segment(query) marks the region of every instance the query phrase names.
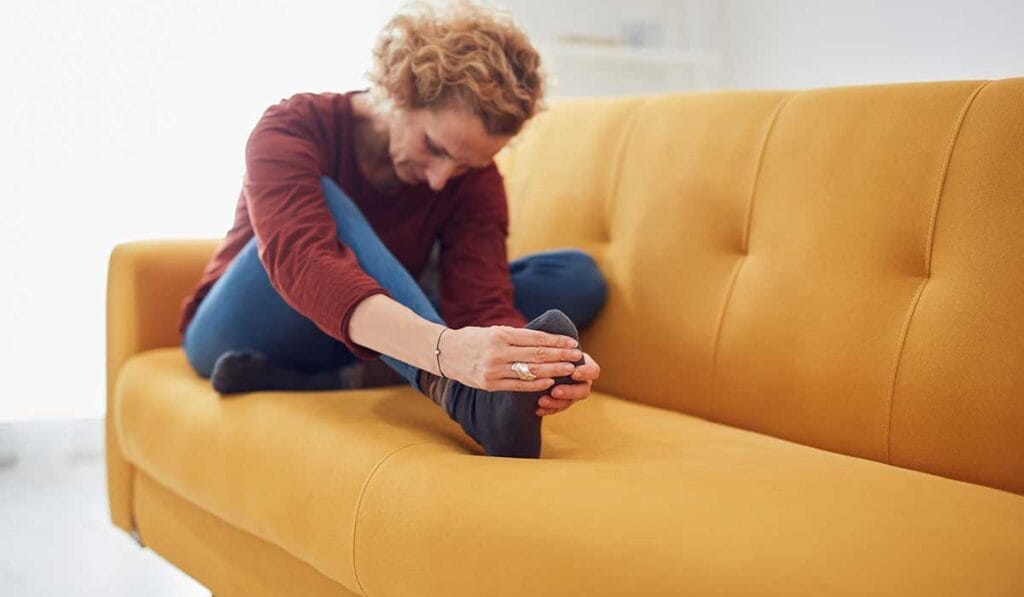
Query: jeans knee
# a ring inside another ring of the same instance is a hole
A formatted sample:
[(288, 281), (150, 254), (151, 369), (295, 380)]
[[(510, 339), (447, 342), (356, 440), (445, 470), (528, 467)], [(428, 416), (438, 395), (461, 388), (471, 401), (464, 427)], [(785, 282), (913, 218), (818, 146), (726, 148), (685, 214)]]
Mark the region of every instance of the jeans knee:
[(334, 180), (329, 177), (325, 175), (320, 177), (320, 182), (321, 188), (324, 193), (334, 193), (341, 192), (340, 188)]
[(567, 267), (571, 270), (573, 278), (587, 286), (593, 291), (604, 297), (606, 293), (606, 282), (602, 272), (594, 259), (587, 253), (578, 249), (571, 249), (566, 252), (566, 257), (568, 261)]
[(327, 176), (320, 176), (320, 185), (326, 204), (334, 219), (338, 223), (345, 220), (350, 214), (354, 207), (351, 200), (333, 179)]
[(360, 245), (369, 242), (368, 238), (373, 238), (377, 240), (376, 244), (384, 245), (377, 237), (365, 216), (353, 199), (342, 190), (335, 181), (326, 176), (322, 176), (320, 180), (325, 202), (334, 222), (338, 237), (354, 251), (358, 251)]

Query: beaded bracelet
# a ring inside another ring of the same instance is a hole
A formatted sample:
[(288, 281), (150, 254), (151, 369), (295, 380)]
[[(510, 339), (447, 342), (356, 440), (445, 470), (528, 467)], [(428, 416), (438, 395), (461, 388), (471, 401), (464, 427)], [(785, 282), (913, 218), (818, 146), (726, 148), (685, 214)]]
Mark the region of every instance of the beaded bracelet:
[(446, 331), (450, 328), (445, 327), (440, 333), (437, 340), (434, 353), (437, 360), (438, 371), (443, 379), (448, 379), (441, 369), (439, 358), (440, 352), (439, 345), (441, 337), (445, 331)]

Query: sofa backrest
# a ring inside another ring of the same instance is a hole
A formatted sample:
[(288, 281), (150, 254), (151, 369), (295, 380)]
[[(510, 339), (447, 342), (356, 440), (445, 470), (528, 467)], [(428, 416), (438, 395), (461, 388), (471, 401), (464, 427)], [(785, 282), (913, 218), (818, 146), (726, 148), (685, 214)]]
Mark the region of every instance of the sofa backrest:
[(609, 284), (608, 302), (597, 320), (582, 332), (584, 347), (603, 367), (595, 390), (834, 451), (1024, 493), (1024, 82), (1024, 78), (827, 88), (801, 91), (724, 91), (609, 99), (563, 100), (537, 117), (497, 158), (508, 190), (511, 222), (509, 258), (540, 250), (570, 246), (582, 248), (597, 260)]

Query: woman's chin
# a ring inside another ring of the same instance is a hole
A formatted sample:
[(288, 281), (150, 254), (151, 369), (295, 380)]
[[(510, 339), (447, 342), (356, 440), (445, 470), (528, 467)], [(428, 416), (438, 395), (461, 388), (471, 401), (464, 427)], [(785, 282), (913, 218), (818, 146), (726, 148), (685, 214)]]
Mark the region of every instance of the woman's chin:
[(406, 183), (396, 176), (386, 177), (371, 181), (372, 186), (376, 188), (380, 193), (387, 195), (397, 194), (406, 184)]

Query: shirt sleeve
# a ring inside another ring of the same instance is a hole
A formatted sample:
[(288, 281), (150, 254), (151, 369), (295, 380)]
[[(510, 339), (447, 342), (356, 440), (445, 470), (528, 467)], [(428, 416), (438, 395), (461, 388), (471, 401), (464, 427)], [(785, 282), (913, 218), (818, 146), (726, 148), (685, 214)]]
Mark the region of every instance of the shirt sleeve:
[(492, 163), (487, 169), (467, 175), (458, 191), (454, 211), (442, 227), (441, 234), (440, 271), (441, 275), (440, 304), (441, 316), (450, 327), (505, 325), (522, 328), (526, 323), (524, 316), (515, 308), (506, 246), (509, 222), (507, 202), (501, 175)]
[(357, 304), (373, 294), (390, 294), (360, 267), (352, 250), (339, 241), (333, 217), (325, 202), (319, 177), (329, 174), (329, 164), (339, 143), (334, 111), (323, 107), (325, 100), (312, 94), (298, 94), (267, 109), (249, 137), (245, 149), (245, 172), (243, 190), (261, 261), (266, 269), (272, 286), (291, 307), (314, 322), (319, 329), (342, 342), (357, 357), (366, 360), (379, 356), (378, 352), (354, 343), (348, 333), (348, 325)]

